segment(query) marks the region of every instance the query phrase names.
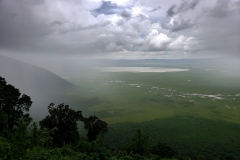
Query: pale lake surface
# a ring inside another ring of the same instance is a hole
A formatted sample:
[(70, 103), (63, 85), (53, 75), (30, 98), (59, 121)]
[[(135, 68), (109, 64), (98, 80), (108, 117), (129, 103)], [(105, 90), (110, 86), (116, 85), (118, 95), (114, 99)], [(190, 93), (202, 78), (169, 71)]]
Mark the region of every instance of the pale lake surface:
[(142, 67), (94, 67), (93, 69), (99, 70), (101, 72), (174, 72), (185, 71), (189, 71), (189, 69), (172, 68), (164, 68)]

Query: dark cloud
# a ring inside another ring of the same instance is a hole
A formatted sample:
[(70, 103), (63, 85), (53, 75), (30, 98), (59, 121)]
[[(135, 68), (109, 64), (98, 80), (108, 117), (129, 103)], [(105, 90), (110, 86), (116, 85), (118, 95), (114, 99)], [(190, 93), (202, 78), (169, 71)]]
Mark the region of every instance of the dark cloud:
[(169, 27), (167, 23), (163, 22), (161, 22), (161, 27), (164, 29), (169, 30)]
[(171, 6), (167, 11), (167, 16), (170, 17), (171, 17), (176, 14), (176, 11), (173, 10), (177, 7), (175, 4)]
[(0, 19), (0, 29), (1, 41), (0, 46), (1, 48), (14, 49), (26, 49), (33, 48), (35, 43), (43, 36), (47, 34), (48, 34), (49, 30), (48, 29), (45, 25), (45, 20), (35, 16), (35, 15), (25, 2), (19, 1), (3, 0), (2, 2), (1, 0)]
[(178, 10), (178, 12), (185, 12), (186, 11), (195, 9), (195, 8), (199, 2), (199, 0), (182, 0), (182, 2), (179, 7)]
[(178, 6), (175, 5), (175, 4), (170, 7), (167, 11), (166, 13), (168, 17), (171, 17), (176, 14), (185, 12), (190, 10), (194, 10), (197, 5), (199, 2), (199, 0), (182, 0), (182, 3)]
[(123, 10), (125, 9), (122, 7), (117, 6), (117, 5), (112, 3), (108, 1), (104, 1), (101, 6), (100, 8), (94, 10), (93, 13), (95, 15), (102, 14), (109, 15), (119, 13)]
[(60, 25), (64, 24), (60, 21), (55, 21), (50, 24), (52, 26), (56, 25)]
[(144, 20), (148, 19), (145, 15), (141, 14), (139, 14), (138, 17), (140, 21), (144, 21)]
[(25, 3), (31, 5), (41, 5), (45, 3), (45, 0), (21, 0)]
[(98, 29), (106, 26), (110, 24), (110, 21), (104, 21), (100, 23), (92, 24), (93, 25), (83, 26), (79, 25), (69, 22), (62, 23), (61, 21), (59, 24), (59, 21), (55, 21), (53, 25), (64, 25), (64, 24), (68, 26), (67, 29), (63, 27), (63, 29), (59, 29), (59, 33), (63, 34), (67, 34), (68, 33), (80, 31), (85, 30), (94, 29)]
[(131, 16), (131, 14), (126, 11), (122, 11), (120, 15), (124, 18), (130, 18)]
[(192, 23), (191, 22), (188, 18), (187, 20), (181, 19), (181, 20), (176, 22), (176, 20), (174, 23), (172, 27), (170, 27), (170, 31), (173, 32), (178, 32), (179, 31), (188, 29), (193, 27), (195, 25)]
[(175, 18), (172, 24), (162, 23), (161, 22), (161, 27), (164, 29), (169, 30), (171, 32), (176, 32), (188, 29), (193, 27), (194, 25), (195, 24), (191, 22), (190, 19), (186, 19), (182, 18), (182, 16)]
[(160, 7), (162, 6), (157, 6), (159, 7), (154, 8), (148, 12), (154, 12), (162, 8)]
[(234, 5), (236, 6), (236, 10), (239, 15), (240, 13), (240, 1), (237, 1), (237, 3), (236, 1)]
[(210, 9), (209, 10), (208, 12), (210, 16), (217, 18), (226, 18), (230, 13), (231, 15), (232, 11), (230, 8), (230, 2), (232, 1), (226, 0), (228, 1), (224, 0), (217, 0), (216, 5), (214, 8)]

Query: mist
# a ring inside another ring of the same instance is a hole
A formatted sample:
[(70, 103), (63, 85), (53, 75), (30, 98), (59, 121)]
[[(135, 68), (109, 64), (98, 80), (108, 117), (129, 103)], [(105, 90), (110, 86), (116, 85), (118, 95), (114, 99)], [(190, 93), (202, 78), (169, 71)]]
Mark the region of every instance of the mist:
[[(47, 70), (36, 66), (19, 61), (0, 55), (0, 76), (4, 78), (7, 82), (15, 87), (20, 90), (20, 93), (25, 94), (31, 97), (33, 104), (30, 110), (31, 115), (33, 116), (35, 120), (40, 120), (47, 115), (47, 106), (51, 103), (59, 104), (64, 103), (69, 105), (73, 108), (82, 110), (86, 112), (86, 108), (81, 104), (86, 100), (80, 98), (76, 96), (71, 96), (66, 93), (71, 92), (79, 88), (78, 87)], [(87, 112), (83, 113), (87, 115)], [(70, 69), (72, 68), (67, 68)]]

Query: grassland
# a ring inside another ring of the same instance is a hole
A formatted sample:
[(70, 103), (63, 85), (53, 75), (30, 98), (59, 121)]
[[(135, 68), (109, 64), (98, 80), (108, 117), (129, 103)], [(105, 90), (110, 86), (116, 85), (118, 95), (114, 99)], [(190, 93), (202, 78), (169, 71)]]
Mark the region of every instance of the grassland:
[(231, 122), (240, 123), (240, 82), (238, 78), (234, 77), (229, 77), (217, 72), (197, 69), (192, 69), (186, 72), (162, 73), (131, 73), (127, 72), (121, 73), (99, 73), (94, 71), (72, 77), (67, 79), (81, 88), (74, 93), (68, 93), (71, 94), (87, 98), (96, 98), (102, 102), (88, 107), (88, 110), (100, 117), (109, 123), (118, 123), (127, 121), (134, 122), (142, 122), (152, 120), (158, 118), (166, 118), (172, 116), (185, 114), (196, 115), (207, 118), (223, 120)]
[(239, 149), (240, 139), (240, 80), (238, 77), (228, 76), (223, 72), (214, 70), (208, 70), (201, 68), (190, 68), (190, 71), (182, 72), (156, 73), (132, 73), (128, 72), (116, 73), (110, 73), (98, 72), (90, 70), (86, 72), (67, 73), (67, 80), (79, 86), (80, 89), (67, 94), (70, 96), (78, 96), (84, 99), (89, 99), (98, 101), (90, 104), (86, 104), (86, 109), (92, 114), (96, 115), (110, 124), (110, 129), (105, 139), (106, 144), (112, 147), (117, 146), (119, 147), (124, 146), (124, 141), (129, 141), (134, 130), (141, 129), (151, 137), (153, 143), (161, 142), (166, 143), (180, 152), (195, 155), (202, 155), (216, 157), (232, 156), (240, 159)]

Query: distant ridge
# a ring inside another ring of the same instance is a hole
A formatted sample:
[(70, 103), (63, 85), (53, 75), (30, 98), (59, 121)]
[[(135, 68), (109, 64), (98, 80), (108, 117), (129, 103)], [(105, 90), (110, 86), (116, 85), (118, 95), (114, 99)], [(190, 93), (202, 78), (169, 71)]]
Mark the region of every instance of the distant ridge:
[(56, 104), (63, 103), (69, 104), (72, 108), (77, 101), (71, 97), (66, 95), (66, 92), (73, 90), (78, 87), (74, 85), (65, 80), (51, 72), (36, 66), (32, 65), (0, 55), (0, 76), (4, 78), (8, 83), (19, 89), (21, 93), (30, 96), (33, 102), (33, 104), (30, 109), (31, 115), (34, 119), (39, 120), (46, 116), (47, 112), (47, 106), (52, 102)]
[(72, 84), (51, 72), (39, 67), (15, 60), (2, 55), (0, 55), (0, 76), (5, 78), (7, 82), (20, 89), (21, 90), (26, 91), (30, 90), (31, 91), (35, 88), (37, 88), (43, 90), (47, 90), (56, 91), (69, 89), (77, 87), (76, 86)]

